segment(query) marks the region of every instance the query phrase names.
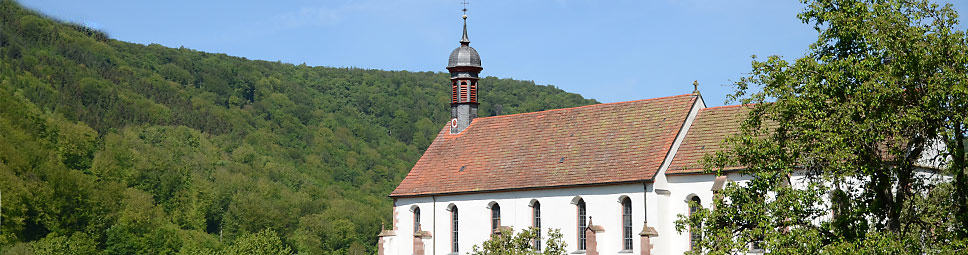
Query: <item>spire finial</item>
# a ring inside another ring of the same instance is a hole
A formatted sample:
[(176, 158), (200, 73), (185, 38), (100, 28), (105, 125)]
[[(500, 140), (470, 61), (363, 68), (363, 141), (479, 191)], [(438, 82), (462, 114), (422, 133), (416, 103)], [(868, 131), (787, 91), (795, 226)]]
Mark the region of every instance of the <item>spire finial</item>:
[(698, 86), (698, 80), (694, 80), (693, 84), (694, 88), (693, 94), (695, 95), (699, 95), (700, 91), (699, 93)]
[(466, 45), (470, 42), (467, 34), (467, 30), (466, 21), (467, 17), (466, 13), (468, 9), (466, 8), (467, 4), (469, 4), (466, 0), (462, 0), (461, 4), (463, 5), (463, 10), (462, 8), (463, 13), (464, 13), (462, 17), (464, 22), (462, 39), (461, 39), (460, 43), (464, 45)]

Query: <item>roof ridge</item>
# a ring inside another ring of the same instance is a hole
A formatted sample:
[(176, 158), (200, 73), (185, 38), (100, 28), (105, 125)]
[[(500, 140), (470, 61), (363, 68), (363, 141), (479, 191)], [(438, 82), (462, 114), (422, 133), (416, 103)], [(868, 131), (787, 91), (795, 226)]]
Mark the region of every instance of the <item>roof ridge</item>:
[(672, 96), (660, 97), (656, 98), (642, 99), (627, 101), (594, 104), (574, 107), (552, 109), (540, 111), (520, 113), (504, 115), (481, 117), (473, 119), (472, 122), (481, 119), (489, 119), (515, 116), (532, 114), (545, 113), (549, 112), (569, 110), (583, 108), (587, 108), (601, 106), (618, 104), (631, 103), (646, 101), (665, 99), (673, 98), (691, 96), (695, 96), (691, 94), (685, 94)]
[(751, 103), (753, 104), (748, 104), (730, 105), (718, 106), (712, 107), (708, 107), (700, 109), (700, 111), (707, 110), (714, 110), (739, 107), (750, 106), (754, 106), (758, 104), (754, 103)]

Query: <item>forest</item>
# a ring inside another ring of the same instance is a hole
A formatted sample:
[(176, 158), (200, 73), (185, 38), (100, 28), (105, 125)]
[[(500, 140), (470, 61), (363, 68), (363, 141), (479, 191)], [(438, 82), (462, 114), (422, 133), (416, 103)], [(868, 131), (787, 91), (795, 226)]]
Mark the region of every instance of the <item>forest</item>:
[[(248, 59), (181, 48), (137, 44), (115, 40), (102, 31), (50, 18), (8, 0), (1, 0), (0, 9), (0, 254), (376, 254), (376, 238), (382, 224), (389, 224), (392, 202), (388, 196), (449, 119), (449, 75), (441, 72), (418, 72), (319, 67)], [(480, 81), (481, 115), (488, 116), (593, 104), (597, 102), (551, 86), (537, 85), (533, 82), (487, 77)]]

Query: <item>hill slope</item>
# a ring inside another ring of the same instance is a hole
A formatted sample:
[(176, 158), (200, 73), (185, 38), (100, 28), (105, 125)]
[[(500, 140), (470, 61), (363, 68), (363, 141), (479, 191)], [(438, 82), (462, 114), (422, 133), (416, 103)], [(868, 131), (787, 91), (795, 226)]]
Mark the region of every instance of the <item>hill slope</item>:
[[(375, 252), (375, 236), (390, 214), (390, 200), (385, 197), (405, 175), (449, 117), (449, 81), (446, 73), (367, 70), (302, 66), (179, 49), (117, 41), (96, 30), (47, 18), (10, 1), (0, 1), (0, 191), (3, 197), (0, 248), (4, 253), (86, 251), (110, 254), (234, 253), (258, 246), (283, 249), (310, 254)], [(507, 114), (590, 104), (595, 102), (555, 88), (521, 81), (488, 77), (481, 81), (481, 115)]]

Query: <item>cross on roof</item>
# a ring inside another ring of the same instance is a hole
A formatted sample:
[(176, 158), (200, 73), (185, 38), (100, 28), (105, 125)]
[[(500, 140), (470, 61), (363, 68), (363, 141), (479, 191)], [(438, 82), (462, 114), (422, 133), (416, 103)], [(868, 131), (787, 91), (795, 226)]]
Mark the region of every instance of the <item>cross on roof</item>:
[(463, 1), (459, 4), (463, 5), (463, 9), (462, 10), (466, 16), (467, 7), (466, 9), (466, 7), (469, 3), (465, 0), (461, 0)]

